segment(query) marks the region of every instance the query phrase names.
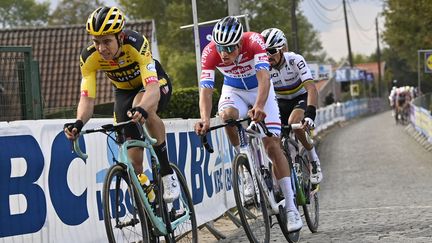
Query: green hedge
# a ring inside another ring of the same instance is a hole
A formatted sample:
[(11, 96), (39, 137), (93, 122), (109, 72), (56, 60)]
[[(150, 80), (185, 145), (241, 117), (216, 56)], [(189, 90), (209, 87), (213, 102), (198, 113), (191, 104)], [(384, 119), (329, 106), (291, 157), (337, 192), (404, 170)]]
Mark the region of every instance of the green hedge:
[[(182, 88), (174, 90), (172, 94), (171, 99), (166, 109), (160, 114), (161, 118), (181, 118), (185, 119), (192, 118), (200, 118), (199, 105), (199, 91), (198, 87), (191, 87), (189, 88)], [(218, 101), (220, 96), (218, 90), (214, 89), (213, 97), (212, 104), (213, 102), (212, 116), (214, 116), (217, 110)]]
[[(191, 87), (189, 88), (181, 88), (173, 90), (171, 98), (167, 106), (164, 111), (159, 114), (162, 118), (181, 118), (185, 119), (192, 118), (200, 118), (199, 107), (199, 91), (198, 87)], [(94, 113), (93, 117), (113, 117), (113, 103), (102, 104), (96, 105), (94, 109)], [(53, 119), (68, 118), (72, 119), (76, 117), (76, 107), (74, 108), (65, 109), (55, 113), (45, 114), (45, 119)], [(217, 110), (217, 106), (219, 97), (219, 93), (217, 89), (215, 89), (213, 95), (213, 102), (212, 117), (214, 116)]]

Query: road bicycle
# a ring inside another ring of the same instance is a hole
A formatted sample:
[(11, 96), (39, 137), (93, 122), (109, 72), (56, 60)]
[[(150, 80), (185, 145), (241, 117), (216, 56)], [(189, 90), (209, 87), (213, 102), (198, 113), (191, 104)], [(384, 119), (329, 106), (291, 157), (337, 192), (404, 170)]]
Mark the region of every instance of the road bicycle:
[[(275, 215), (281, 228), (285, 228), (286, 233), (286, 217), (284, 212), (285, 198), (275, 195), (275, 186), (277, 183), (273, 173), (272, 161), (267, 156), (264, 149), (262, 138), (266, 136), (272, 136), (263, 123), (257, 123), (246, 117), (245, 119), (229, 120), (223, 124), (210, 127), (207, 132), (228, 126), (236, 126), (240, 140), (240, 151), (235, 157), (232, 163), (233, 169), (233, 188), (238, 214), (240, 218), (246, 234), (250, 242), (269, 242), (270, 238), (270, 229), (273, 225), (271, 216)], [(213, 149), (207, 140), (207, 135), (201, 137), (203, 146), (212, 154)], [(245, 122), (250, 122), (246, 129), (242, 126)]]
[[(177, 166), (171, 163), (170, 165), (177, 177), (181, 191), (179, 198), (171, 203), (166, 203), (163, 198), (163, 189), (162, 178), (159, 172), (159, 162), (152, 145), (157, 141), (149, 135), (146, 128), (138, 123), (131, 121), (114, 124), (107, 124), (95, 129), (83, 130), (80, 135), (99, 132), (107, 134), (107, 147), (113, 156), (113, 164), (108, 170), (103, 185), (103, 212), (106, 231), (109, 242), (189, 242), (198, 243), (197, 225), (193, 202), (185, 179)], [(152, 204), (136, 175), (127, 151), (131, 147), (141, 147), (147, 150), (147, 160), (151, 168), (152, 177), (151, 186), (157, 196)], [(124, 128), (129, 126), (136, 126), (141, 134), (140, 139), (125, 140), (115, 138), (115, 132), (121, 138)], [(88, 156), (82, 152), (78, 139), (75, 139), (73, 147), (78, 156), (85, 160)], [(119, 146), (118, 159), (114, 155), (113, 149), (109, 142), (111, 140)]]
[[(302, 124), (297, 124), (286, 125), (282, 127), (281, 138), (283, 147), (291, 168), (291, 175), (293, 187), (297, 205), (298, 207), (302, 207), (306, 222), (310, 231), (313, 233), (317, 232), (319, 223), (319, 192), (320, 188), (319, 184), (311, 184), (310, 178), (312, 171), (312, 165), (308, 158), (306, 149), (301, 144), (292, 132), (293, 129), (302, 129)], [(310, 144), (314, 144), (309, 130), (306, 130), (305, 133), (307, 140)], [(292, 235), (292, 241), (298, 241), (299, 234), (297, 235)]]

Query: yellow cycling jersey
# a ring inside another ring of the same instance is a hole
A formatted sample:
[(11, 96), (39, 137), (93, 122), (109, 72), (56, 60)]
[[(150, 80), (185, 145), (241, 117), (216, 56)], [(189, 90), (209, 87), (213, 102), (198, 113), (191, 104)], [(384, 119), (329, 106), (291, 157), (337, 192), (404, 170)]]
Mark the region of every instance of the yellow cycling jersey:
[(80, 57), (80, 66), (82, 75), (81, 88), (81, 96), (87, 96), (92, 98), (96, 98), (96, 74), (98, 70), (103, 71), (116, 88), (126, 90), (132, 90), (145, 86), (149, 83), (154, 82), (162, 82), (166, 83), (165, 79), (159, 81), (158, 79), (154, 61), (151, 54), (149, 42), (145, 37), (134, 31), (130, 30), (125, 30), (125, 35), (121, 49), (121, 55), (115, 60), (105, 60), (98, 52), (93, 44), (83, 50)]

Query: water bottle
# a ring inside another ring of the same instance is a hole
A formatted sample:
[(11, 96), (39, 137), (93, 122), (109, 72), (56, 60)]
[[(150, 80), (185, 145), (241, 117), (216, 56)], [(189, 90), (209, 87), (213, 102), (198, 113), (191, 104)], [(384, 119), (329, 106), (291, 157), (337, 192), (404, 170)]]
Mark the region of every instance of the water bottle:
[(152, 186), (149, 179), (146, 175), (142, 173), (137, 176), (139, 181), (143, 188), (145, 192), (146, 193), (150, 203), (153, 203), (155, 200), (155, 194)]

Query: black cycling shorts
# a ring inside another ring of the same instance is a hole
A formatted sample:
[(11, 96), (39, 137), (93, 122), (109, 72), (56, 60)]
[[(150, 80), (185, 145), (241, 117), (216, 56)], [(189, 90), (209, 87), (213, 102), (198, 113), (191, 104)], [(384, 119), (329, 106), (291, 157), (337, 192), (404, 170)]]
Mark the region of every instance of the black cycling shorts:
[[(114, 105), (114, 118), (116, 122), (121, 122), (131, 120), (127, 115), (127, 111), (132, 108), (133, 101), (136, 95), (140, 92), (145, 92), (144, 86), (133, 90), (125, 90), (119, 89), (114, 87), (115, 102)], [(155, 59), (155, 64), (157, 72), (158, 78), (163, 85), (160, 86), (160, 98), (158, 104), (157, 113), (158, 113), (164, 110), (168, 104), (172, 93), (172, 85), (169, 77), (163, 69), (159, 62)], [(125, 128), (124, 134), (126, 138), (139, 138), (139, 133), (136, 127), (129, 127)], [(123, 136), (119, 136), (119, 141), (124, 140), (120, 138)], [(164, 78), (167, 82), (161, 82)]]
[(285, 99), (277, 99), (279, 107), (281, 123), (284, 125), (288, 125), (288, 119), (290, 115), (294, 109), (301, 109), (305, 111), (307, 106), (307, 98), (308, 94), (306, 93), (301, 95), (300, 95), (291, 100)]

